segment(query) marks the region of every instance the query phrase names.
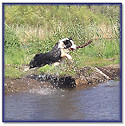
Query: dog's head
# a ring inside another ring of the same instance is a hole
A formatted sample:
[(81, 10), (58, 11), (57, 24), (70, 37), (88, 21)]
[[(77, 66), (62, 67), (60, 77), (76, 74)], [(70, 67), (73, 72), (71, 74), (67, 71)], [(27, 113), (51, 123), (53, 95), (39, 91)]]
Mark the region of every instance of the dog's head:
[(73, 41), (72, 38), (65, 38), (61, 40), (59, 40), (58, 47), (58, 48), (65, 49), (71, 49), (75, 50), (76, 48), (76, 46)]

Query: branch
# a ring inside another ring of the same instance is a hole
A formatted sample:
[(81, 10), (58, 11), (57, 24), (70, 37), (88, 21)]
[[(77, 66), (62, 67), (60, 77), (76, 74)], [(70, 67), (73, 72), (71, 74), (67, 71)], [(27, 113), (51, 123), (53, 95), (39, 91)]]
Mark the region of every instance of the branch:
[[(93, 41), (91, 40), (89, 41), (84, 44), (80, 46), (77, 46), (76, 49), (82, 48), (88, 45)], [(73, 50), (72, 47), (70, 50), (74, 51)]]

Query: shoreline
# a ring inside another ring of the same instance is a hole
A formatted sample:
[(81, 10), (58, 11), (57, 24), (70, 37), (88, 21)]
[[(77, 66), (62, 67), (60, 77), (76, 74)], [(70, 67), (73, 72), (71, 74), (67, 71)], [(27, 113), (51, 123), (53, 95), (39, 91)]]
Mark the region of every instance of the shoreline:
[(96, 85), (100, 83), (105, 82), (109, 80), (119, 80), (120, 78), (120, 68), (119, 64), (115, 64), (117, 65), (110, 65), (102, 67), (85, 67), (81, 68), (75, 77), (74, 77), (67, 75), (61, 76), (46, 74), (42, 73), (38, 75), (33, 74), (35, 75), (24, 76), (20, 78), (5, 78), (4, 87), (4, 94), (7, 94), (19, 92), (32, 89), (39, 89), (43, 87), (55, 88), (68, 89), (72, 89), (83, 88), (89, 86)]

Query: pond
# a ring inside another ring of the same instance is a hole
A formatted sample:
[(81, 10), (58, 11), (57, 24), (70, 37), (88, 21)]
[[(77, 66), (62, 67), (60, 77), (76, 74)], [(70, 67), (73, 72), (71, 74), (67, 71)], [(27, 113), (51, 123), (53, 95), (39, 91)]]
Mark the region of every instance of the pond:
[(120, 85), (119, 81), (115, 81), (111, 80), (105, 83), (99, 84), (93, 87), (89, 87), (85, 89), (64, 90), (58, 89), (49, 88), (33, 89), (18, 93), (16, 93), (5, 95), (4, 104), (4, 121), (120, 121)]

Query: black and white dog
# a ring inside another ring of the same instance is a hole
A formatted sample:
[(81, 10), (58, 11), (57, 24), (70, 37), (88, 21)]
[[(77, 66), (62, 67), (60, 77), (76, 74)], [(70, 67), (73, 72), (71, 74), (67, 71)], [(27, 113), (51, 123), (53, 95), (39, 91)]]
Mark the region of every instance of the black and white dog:
[(68, 54), (69, 50), (70, 49), (75, 50), (76, 48), (76, 46), (73, 41), (72, 38), (65, 38), (61, 40), (58, 40), (60, 41), (56, 43), (52, 50), (44, 54), (43, 53), (37, 54), (36, 54), (32, 60), (31, 60), (29, 64), (30, 68), (39, 67), (41, 67), (47, 64), (50, 65), (54, 63), (54, 64), (58, 64), (60, 60), (64, 57), (66, 57), (70, 60), (72, 60), (72, 57)]

